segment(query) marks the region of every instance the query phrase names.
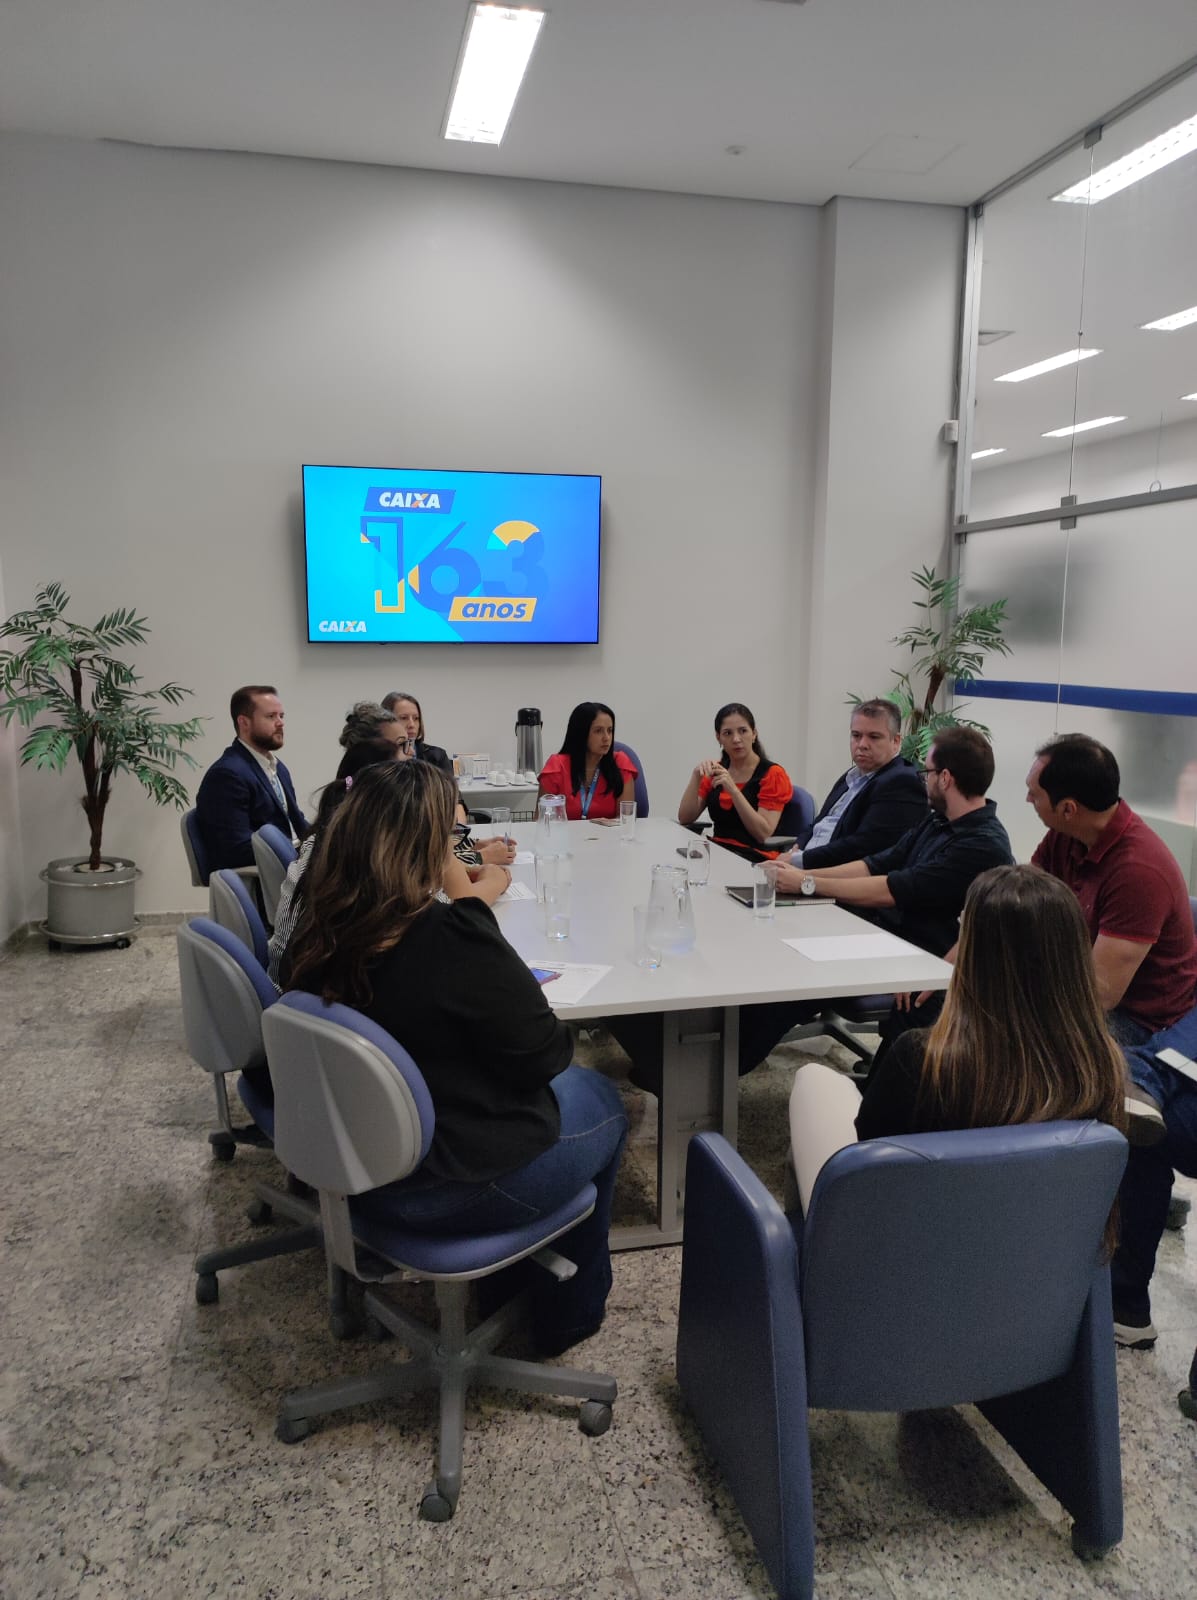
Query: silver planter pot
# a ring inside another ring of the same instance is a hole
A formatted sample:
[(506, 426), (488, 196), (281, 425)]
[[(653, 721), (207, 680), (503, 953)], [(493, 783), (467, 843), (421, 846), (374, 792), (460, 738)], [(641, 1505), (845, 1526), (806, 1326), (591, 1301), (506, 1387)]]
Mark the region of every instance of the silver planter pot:
[(112, 944), (119, 948), (127, 948), (136, 929), (134, 902), (136, 880), (142, 875), (132, 860), (105, 857), (98, 871), (90, 872), (86, 858), (64, 858), (52, 861), (39, 875), (47, 883), (47, 919), (41, 926), (52, 944), (91, 945)]

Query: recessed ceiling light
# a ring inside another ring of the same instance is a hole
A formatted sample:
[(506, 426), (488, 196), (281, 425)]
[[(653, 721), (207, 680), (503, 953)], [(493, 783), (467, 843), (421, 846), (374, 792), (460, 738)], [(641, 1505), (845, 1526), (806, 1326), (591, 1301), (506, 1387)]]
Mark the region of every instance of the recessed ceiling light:
[(1021, 368), (1013, 370), (996, 378), (996, 382), (1018, 383), (1051, 371), (1075, 364), (1101, 354), (1100, 348), (1075, 348), (1074, 349)]
[(1197, 305), (1183, 311), (1177, 312), (1140, 326), (1143, 330), (1164, 331), (1175, 331), (1197, 321)]
[(503, 138), (523, 77), (546, 15), (543, 10), (487, 3), (471, 4), (443, 131), (445, 139), (498, 145)]
[(1043, 433), (1041, 437), (1050, 438), (1064, 437), (1127, 420), (1125, 416), (1105, 416)]
[(971, 455), (971, 460), (976, 460), (994, 456), (1002, 453), (1006, 453), (1006, 447), (990, 447), (983, 449), (973, 451)]
[(1197, 115), (1179, 124), (1051, 198), (1056, 201), (1086, 204), (1098, 203), (1191, 152), (1197, 148)]

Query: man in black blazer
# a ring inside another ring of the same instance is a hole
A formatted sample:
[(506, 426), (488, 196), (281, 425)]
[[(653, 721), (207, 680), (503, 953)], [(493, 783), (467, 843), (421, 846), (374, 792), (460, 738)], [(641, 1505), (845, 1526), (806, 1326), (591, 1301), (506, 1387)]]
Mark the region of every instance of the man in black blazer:
[(899, 710), (890, 700), (874, 699), (857, 704), (850, 719), (850, 751), (852, 766), (834, 785), (817, 816), (810, 839), (802, 850), (793, 852), (792, 863), (812, 872), (857, 860), (886, 849), (923, 820), (928, 808), (926, 789), (919, 769), (901, 755), (901, 722)]
[(284, 744), (284, 709), (273, 686), (252, 685), (239, 688), (231, 698), (230, 711), (237, 737), (203, 777), (196, 798), (197, 821), (213, 870), (253, 865), (252, 833), (270, 822), (285, 834), (299, 841), (309, 832), (309, 825), (298, 804), (290, 774), (275, 754)]

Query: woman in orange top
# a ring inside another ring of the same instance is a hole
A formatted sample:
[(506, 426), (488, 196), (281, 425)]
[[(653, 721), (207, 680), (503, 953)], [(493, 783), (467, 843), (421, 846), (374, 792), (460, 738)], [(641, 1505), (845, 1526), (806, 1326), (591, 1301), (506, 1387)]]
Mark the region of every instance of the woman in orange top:
[(784, 768), (768, 759), (761, 745), (750, 709), (741, 703), (731, 703), (720, 708), (713, 723), (722, 752), (718, 760), (703, 760), (695, 767), (679, 805), (678, 820), (687, 825), (696, 822), (705, 809), (713, 822), (712, 841), (755, 861), (773, 859), (778, 852), (762, 849), (763, 842), (776, 832), (783, 807), (792, 800), (793, 786)]

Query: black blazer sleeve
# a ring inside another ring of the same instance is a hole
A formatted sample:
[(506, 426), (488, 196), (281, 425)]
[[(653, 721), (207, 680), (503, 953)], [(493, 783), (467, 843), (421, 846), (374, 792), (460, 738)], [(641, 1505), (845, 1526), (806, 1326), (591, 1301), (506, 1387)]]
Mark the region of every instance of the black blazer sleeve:
[(222, 758), (207, 771), (196, 796), (197, 821), (214, 870), (225, 867), (252, 866), (254, 861), (251, 839), (255, 824), (252, 819), (253, 803), (253, 779), (233, 766), (229, 760)]
[(860, 810), (855, 801), (849, 806), (828, 844), (803, 851), (803, 867), (813, 871), (863, 859), (893, 845), (908, 831), (919, 824), (929, 809), (922, 775), (909, 763), (898, 761), (878, 774), (859, 797)]

